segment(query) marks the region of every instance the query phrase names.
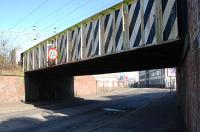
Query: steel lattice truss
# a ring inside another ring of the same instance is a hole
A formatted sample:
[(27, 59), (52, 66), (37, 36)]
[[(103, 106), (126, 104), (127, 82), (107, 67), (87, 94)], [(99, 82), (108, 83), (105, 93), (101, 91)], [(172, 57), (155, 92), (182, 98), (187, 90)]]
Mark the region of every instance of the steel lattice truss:
[[(30, 71), (65, 63), (69, 63), (100, 56), (107, 55), (114, 53), (121, 52), (134, 49), (140, 47), (161, 43), (165, 41), (171, 41), (179, 39), (178, 33), (177, 12), (177, 0), (129, 0), (120, 3), (93, 16), (65, 30), (29, 49), (23, 53), (23, 63), (24, 71)], [(48, 50), (53, 47), (57, 48), (58, 52), (58, 59), (54, 62), (49, 61), (47, 55)]]

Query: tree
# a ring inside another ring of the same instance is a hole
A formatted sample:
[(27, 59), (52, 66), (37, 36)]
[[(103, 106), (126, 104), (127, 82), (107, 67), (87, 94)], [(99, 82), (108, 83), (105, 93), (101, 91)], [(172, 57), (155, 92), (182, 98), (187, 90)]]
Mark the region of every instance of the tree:
[(17, 47), (13, 47), (10, 42), (8, 38), (2, 33), (0, 33), (0, 75), (4, 69), (9, 70), (13, 70), (13, 68), (16, 68), (16, 52), (18, 48)]
[(0, 73), (1, 73), (3, 69), (6, 62), (7, 56), (7, 50), (6, 50), (8, 43), (8, 41), (3, 34), (2, 32), (0, 35)]
[(17, 48), (15, 48), (11, 50), (10, 53), (10, 63), (13, 65), (17, 64), (16, 63), (16, 54)]

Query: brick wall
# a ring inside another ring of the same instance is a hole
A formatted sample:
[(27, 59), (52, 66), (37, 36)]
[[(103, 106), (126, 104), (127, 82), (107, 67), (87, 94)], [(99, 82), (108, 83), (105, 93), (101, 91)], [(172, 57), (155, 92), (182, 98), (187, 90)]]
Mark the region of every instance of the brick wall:
[(79, 96), (90, 95), (95, 94), (97, 93), (96, 80), (94, 77), (90, 76), (77, 76), (75, 77), (74, 78), (74, 92), (75, 96)]
[(13, 76), (0, 76), (0, 103), (6, 103), (19, 101), (23, 99), (24, 99), (24, 79), (23, 77)]
[(182, 104), (183, 112), (184, 110), (185, 119), (188, 131), (191, 132), (200, 132), (200, 0), (187, 0), (188, 23), (189, 41), (189, 49), (184, 59), (183, 63), (178, 67), (177, 76), (178, 82), (177, 80), (178, 90), (178, 94), (180, 98), (180, 103)]
[[(24, 90), (24, 77), (14, 76), (0, 76), (0, 103), (7, 103), (19, 101), (24, 100), (25, 91)], [(74, 92), (75, 96), (82, 97), (80, 96), (93, 95), (99, 93), (111, 91), (116, 90), (114, 89), (109, 89), (106, 87), (97, 87), (98, 84), (97, 83), (96, 79), (92, 76), (78, 76), (74, 77)]]
[(123, 82), (109, 81), (100, 80), (96, 80), (95, 77), (91, 76), (77, 76), (75, 77), (74, 78), (74, 93), (76, 97), (82, 97), (88, 95), (93, 95), (97, 94), (101, 95), (105, 93), (110, 92), (121, 89), (129, 87), (128, 86), (128, 84)]

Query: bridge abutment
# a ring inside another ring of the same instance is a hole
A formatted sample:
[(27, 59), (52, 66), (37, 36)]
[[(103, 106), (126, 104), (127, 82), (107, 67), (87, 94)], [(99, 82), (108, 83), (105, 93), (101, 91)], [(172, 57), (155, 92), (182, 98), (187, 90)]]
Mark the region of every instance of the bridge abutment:
[(48, 75), (44, 74), (37, 74), (25, 73), (25, 101), (28, 102), (39, 101), (58, 100), (66, 100), (74, 97), (74, 77), (72, 76), (68, 77), (68, 76), (61, 75), (57, 75), (49, 74)]

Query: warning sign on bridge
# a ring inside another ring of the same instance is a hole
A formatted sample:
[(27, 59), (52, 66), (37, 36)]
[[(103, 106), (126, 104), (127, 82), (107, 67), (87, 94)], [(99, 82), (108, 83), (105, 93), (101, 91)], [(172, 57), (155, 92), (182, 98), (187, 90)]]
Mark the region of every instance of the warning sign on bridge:
[(58, 55), (57, 49), (55, 48), (50, 48), (48, 52), (48, 59), (54, 61), (57, 59)]

